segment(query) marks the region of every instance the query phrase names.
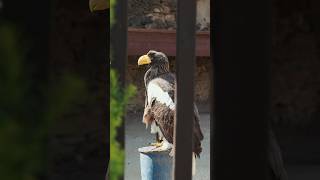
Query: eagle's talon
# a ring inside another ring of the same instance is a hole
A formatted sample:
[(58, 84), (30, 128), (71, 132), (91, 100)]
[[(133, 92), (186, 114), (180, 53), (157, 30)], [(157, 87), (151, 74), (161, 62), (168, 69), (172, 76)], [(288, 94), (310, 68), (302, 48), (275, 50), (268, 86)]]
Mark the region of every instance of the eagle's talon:
[(163, 142), (157, 142), (153, 143), (150, 143), (151, 147), (152, 146), (158, 147), (157, 148), (162, 146)]

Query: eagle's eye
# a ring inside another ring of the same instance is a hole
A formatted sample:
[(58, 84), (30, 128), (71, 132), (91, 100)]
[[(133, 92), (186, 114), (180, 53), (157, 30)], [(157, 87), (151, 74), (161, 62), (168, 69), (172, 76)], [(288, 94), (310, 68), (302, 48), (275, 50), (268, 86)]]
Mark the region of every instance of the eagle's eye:
[(150, 57), (154, 57), (157, 53), (156, 51), (152, 50), (151, 50), (146, 54), (150, 56)]
[(154, 52), (150, 52), (149, 51), (148, 56), (152, 58), (155, 57), (155, 53)]

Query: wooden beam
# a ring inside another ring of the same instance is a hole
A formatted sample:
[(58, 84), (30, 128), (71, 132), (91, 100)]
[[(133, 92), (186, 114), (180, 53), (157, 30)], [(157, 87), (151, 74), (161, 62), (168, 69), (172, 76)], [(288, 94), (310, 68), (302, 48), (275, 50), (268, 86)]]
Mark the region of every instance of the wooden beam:
[(175, 147), (173, 179), (176, 180), (192, 180), (192, 149), (194, 110), (194, 80), (195, 58), (195, 36), (196, 2), (193, 0), (178, 0), (177, 9), (177, 38), (177, 47), (176, 75), (177, 79), (176, 86), (176, 93), (175, 97), (176, 107), (175, 128), (174, 135), (174, 147)]
[[(128, 28), (128, 55), (140, 55), (152, 49), (166, 53), (169, 56), (176, 56), (176, 30), (150, 29), (144, 29)], [(209, 57), (210, 55), (210, 31), (198, 31), (196, 34), (196, 56), (200, 56)]]

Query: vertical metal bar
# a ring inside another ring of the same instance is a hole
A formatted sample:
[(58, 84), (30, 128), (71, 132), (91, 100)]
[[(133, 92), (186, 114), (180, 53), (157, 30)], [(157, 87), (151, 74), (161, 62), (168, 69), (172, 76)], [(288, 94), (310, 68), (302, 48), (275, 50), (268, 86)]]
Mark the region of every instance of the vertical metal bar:
[[(111, 67), (115, 69), (117, 72), (119, 76), (119, 83), (122, 88), (125, 87), (125, 73), (127, 62), (127, 0), (118, 0), (116, 3), (115, 7), (111, 7), (111, 8), (115, 8), (114, 12), (115, 14), (114, 15), (115, 21), (111, 29), (110, 34), (111, 47), (110, 52), (112, 62), (111, 63)], [(124, 117), (122, 123), (117, 132), (119, 134), (118, 135), (117, 139), (120, 143), (123, 148), (125, 144), (125, 139), (124, 130), (125, 128)]]
[[(107, 123), (106, 128), (107, 128), (106, 132), (107, 144), (107, 154), (108, 160), (106, 169), (107, 169), (105, 177), (105, 180), (108, 180), (109, 178), (110, 160), (110, 133), (109, 135), (110, 129), (110, 120), (105, 123)], [(107, 25), (106, 40), (107, 38), (106, 51), (106, 59), (110, 58), (110, 19), (110, 9), (111, 8), (107, 9), (106, 15), (108, 20), (106, 24)], [(110, 65), (107, 61), (107, 67), (106, 86), (106, 90), (107, 94), (106, 94), (108, 101), (106, 102), (107, 108), (109, 110), (110, 110), (110, 96), (109, 98), (110, 92)], [(110, 115), (109, 111), (108, 110), (106, 115), (108, 117), (105, 119), (110, 119)]]
[[(115, 22), (111, 29), (111, 34), (110, 38), (111, 42), (111, 54), (112, 58), (111, 67), (115, 69), (116, 69), (117, 72), (119, 77), (119, 83), (122, 88), (125, 86), (125, 73), (127, 62), (127, 0), (119, 0), (116, 4), (114, 8), (115, 8)], [(122, 121), (122, 123), (118, 130), (118, 140), (123, 147), (124, 147), (124, 136), (124, 121)]]
[(210, 88), (209, 92), (210, 104), (210, 163), (209, 161), (210, 167), (210, 178), (208, 179), (212, 180), (214, 171), (213, 164), (214, 151), (213, 148), (214, 132), (213, 134), (214, 128), (214, 75), (213, 77), (214, 73), (214, 65), (213, 46), (213, 29), (214, 25), (213, 16), (213, 9), (214, 1), (212, 0), (210, 0), (210, 22), (211, 20), (210, 27), (210, 52), (211, 66), (210, 68), (211, 70), (209, 75), (210, 79)]
[(111, 54), (112, 58), (111, 67), (115, 69), (116, 69), (119, 75), (119, 81), (122, 87), (125, 83), (125, 73), (127, 62), (127, 0), (118, 0), (114, 8), (115, 8), (115, 22), (111, 29), (111, 34), (110, 38), (111, 42)]
[(270, 97), (269, 84), (269, 71), (271, 44), (271, 19), (270, 12), (272, 3), (268, 0), (257, 1), (253, 0), (215, 0), (213, 6), (213, 32), (212, 37), (214, 61), (214, 110), (215, 118), (214, 125), (213, 156), (214, 170), (213, 179), (218, 180), (232, 180), (236, 179), (257, 180), (262, 180), (266, 179), (267, 165), (267, 122), (269, 114), (269, 101)]
[(195, 55), (195, 32), (196, 4), (196, 0), (178, 0), (177, 9), (177, 50), (176, 73), (177, 77), (176, 90), (176, 111), (174, 139), (175, 152), (174, 161), (174, 173), (173, 178), (176, 180), (192, 180), (192, 138), (194, 111), (193, 112), (194, 90), (194, 77)]

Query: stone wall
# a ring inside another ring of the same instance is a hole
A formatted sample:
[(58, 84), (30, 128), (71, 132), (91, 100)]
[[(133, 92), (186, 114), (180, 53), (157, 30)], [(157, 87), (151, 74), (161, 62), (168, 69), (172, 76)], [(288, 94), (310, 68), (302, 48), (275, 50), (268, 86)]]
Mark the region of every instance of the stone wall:
[[(176, 4), (176, 0), (128, 0), (128, 24), (130, 27), (152, 29), (176, 29), (176, 10), (177, 12)], [(197, 30), (209, 30), (210, 24), (210, 0), (197, 0), (197, 16), (196, 20), (197, 24)]]

